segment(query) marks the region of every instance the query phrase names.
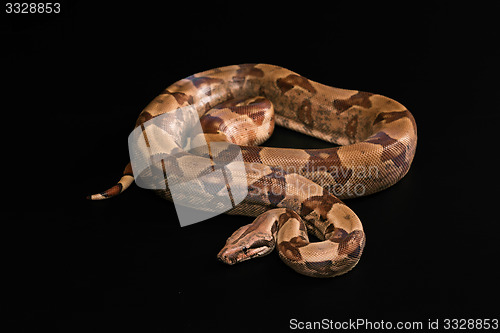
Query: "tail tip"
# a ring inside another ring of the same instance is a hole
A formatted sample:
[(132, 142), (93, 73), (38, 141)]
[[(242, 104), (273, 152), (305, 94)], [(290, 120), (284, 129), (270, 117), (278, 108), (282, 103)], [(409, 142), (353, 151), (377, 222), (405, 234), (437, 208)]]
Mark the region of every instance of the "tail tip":
[(132, 175), (128, 174), (125, 174), (120, 180), (117, 184), (105, 191), (97, 194), (87, 195), (86, 198), (88, 200), (101, 200), (111, 198), (116, 196), (120, 194), (131, 185), (134, 179)]
[(107, 199), (117, 195), (118, 194), (112, 195), (107, 194), (109, 193), (104, 192), (96, 194), (88, 195), (86, 197), (87, 200), (95, 201)]

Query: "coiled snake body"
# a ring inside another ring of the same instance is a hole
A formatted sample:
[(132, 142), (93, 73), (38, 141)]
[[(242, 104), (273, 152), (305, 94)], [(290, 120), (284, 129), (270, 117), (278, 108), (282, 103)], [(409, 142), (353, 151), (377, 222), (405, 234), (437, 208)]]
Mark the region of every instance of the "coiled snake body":
[[(240, 146), (245, 165), (248, 196), (228, 214), (259, 216), (253, 223), (240, 228), (230, 237), (218, 256), (221, 261), (231, 264), (270, 253), (276, 246), (282, 260), (299, 273), (316, 277), (330, 277), (342, 274), (353, 268), (359, 260), (365, 244), (365, 234), (359, 218), (340, 200), (374, 193), (393, 185), (407, 173), (415, 153), (417, 141), (416, 123), (411, 113), (401, 104), (385, 96), (352, 90), (339, 89), (317, 83), (284, 68), (265, 64), (244, 64), (213, 69), (190, 76), (173, 84), (166, 89), (143, 110), (136, 123), (136, 128), (154, 118), (187, 106), (195, 107), (208, 141), (228, 141)], [(264, 142), (271, 134), (275, 124), (340, 145), (326, 149), (299, 149), (262, 147), (254, 145)], [(117, 185), (102, 193), (92, 195), (90, 199), (97, 200), (112, 197), (124, 191), (134, 180), (130, 163)], [(319, 242), (309, 242), (307, 231), (319, 238)], [(169, 191), (158, 190), (159, 194), (171, 200)], [(183, 163), (176, 166), (178, 172), (183, 172)], [(184, 155), (185, 160), (194, 159), (189, 153)]]

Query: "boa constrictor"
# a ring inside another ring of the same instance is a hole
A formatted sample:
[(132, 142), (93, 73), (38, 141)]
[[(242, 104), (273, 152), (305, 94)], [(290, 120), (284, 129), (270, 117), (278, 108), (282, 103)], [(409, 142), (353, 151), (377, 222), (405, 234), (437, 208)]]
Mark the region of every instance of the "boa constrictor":
[[(301, 274), (316, 277), (331, 277), (345, 273), (357, 265), (365, 245), (365, 234), (359, 218), (340, 200), (374, 193), (393, 185), (407, 173), (415, 153), (417, 141), (417, 128), (412, 114), (401, 104), (389, 98), (377, 94), (335, 88), (317, 83), (284, 68), (266, 64), (244, 64), (213, 69), (190, 76), (175, 83), (166, 89), (143, 110), (136, 123), (136, 128), (157, 117), (189, 105), (196, 109), (208, 141), (226, 140), (240, 146), (245, 165), (248, 196), (228, 214), (258, 216), (253, 223), (240, 228), (230, 237), (217, 257), (224, 262), (231, 264), (270, 253), (276, 245), (281, 260)], [(263, 147), (257, 146), (271, 135), (275, 124), (339, 145), (326, 149), (298, 149)], [(115, 196), (124, 190), (135, 180), (129, 163), (117, 185), (104, 192), (90, 196), (93, 201)], [(318, 237), (320, 242), (309, 242), (308, 231)], [(157, 190), (164, 198), (172, 199), (168, 190)], [(176, 172), (183, 172), (182, 165), (178, 164)], [(184, 157), (188, 160), (194, 155), (186, 153)]]

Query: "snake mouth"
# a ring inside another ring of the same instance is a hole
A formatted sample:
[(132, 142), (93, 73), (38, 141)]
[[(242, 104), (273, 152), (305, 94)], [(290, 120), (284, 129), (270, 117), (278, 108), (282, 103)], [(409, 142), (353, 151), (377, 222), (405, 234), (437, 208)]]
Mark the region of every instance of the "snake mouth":
[(254, 258), (263, 256), (267, 254), (273, 250), (266, 246), (261, 246), (256, 248), (236, 247), (230, 248), (226, 247), (221, 250), (217, 256), (218, 260), (219, 260), (227, 264), (231, 265), (248, 260)]
[(224, 247), (218, 254), (217, 256), (218, 260), (224, 263), (229, 265), (233, 265), (237, 263), (238, 261), (238, 255), (239, 253), (232, 248), (228, 247)]

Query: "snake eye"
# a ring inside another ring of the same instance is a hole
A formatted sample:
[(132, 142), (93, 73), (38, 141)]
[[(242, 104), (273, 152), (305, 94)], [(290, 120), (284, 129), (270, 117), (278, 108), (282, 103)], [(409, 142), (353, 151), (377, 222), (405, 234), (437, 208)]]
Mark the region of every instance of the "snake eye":
[(243, 253), (245, 253), (246, 254), (248, 250), (246, 246), (245, 245), (242, 249)]

